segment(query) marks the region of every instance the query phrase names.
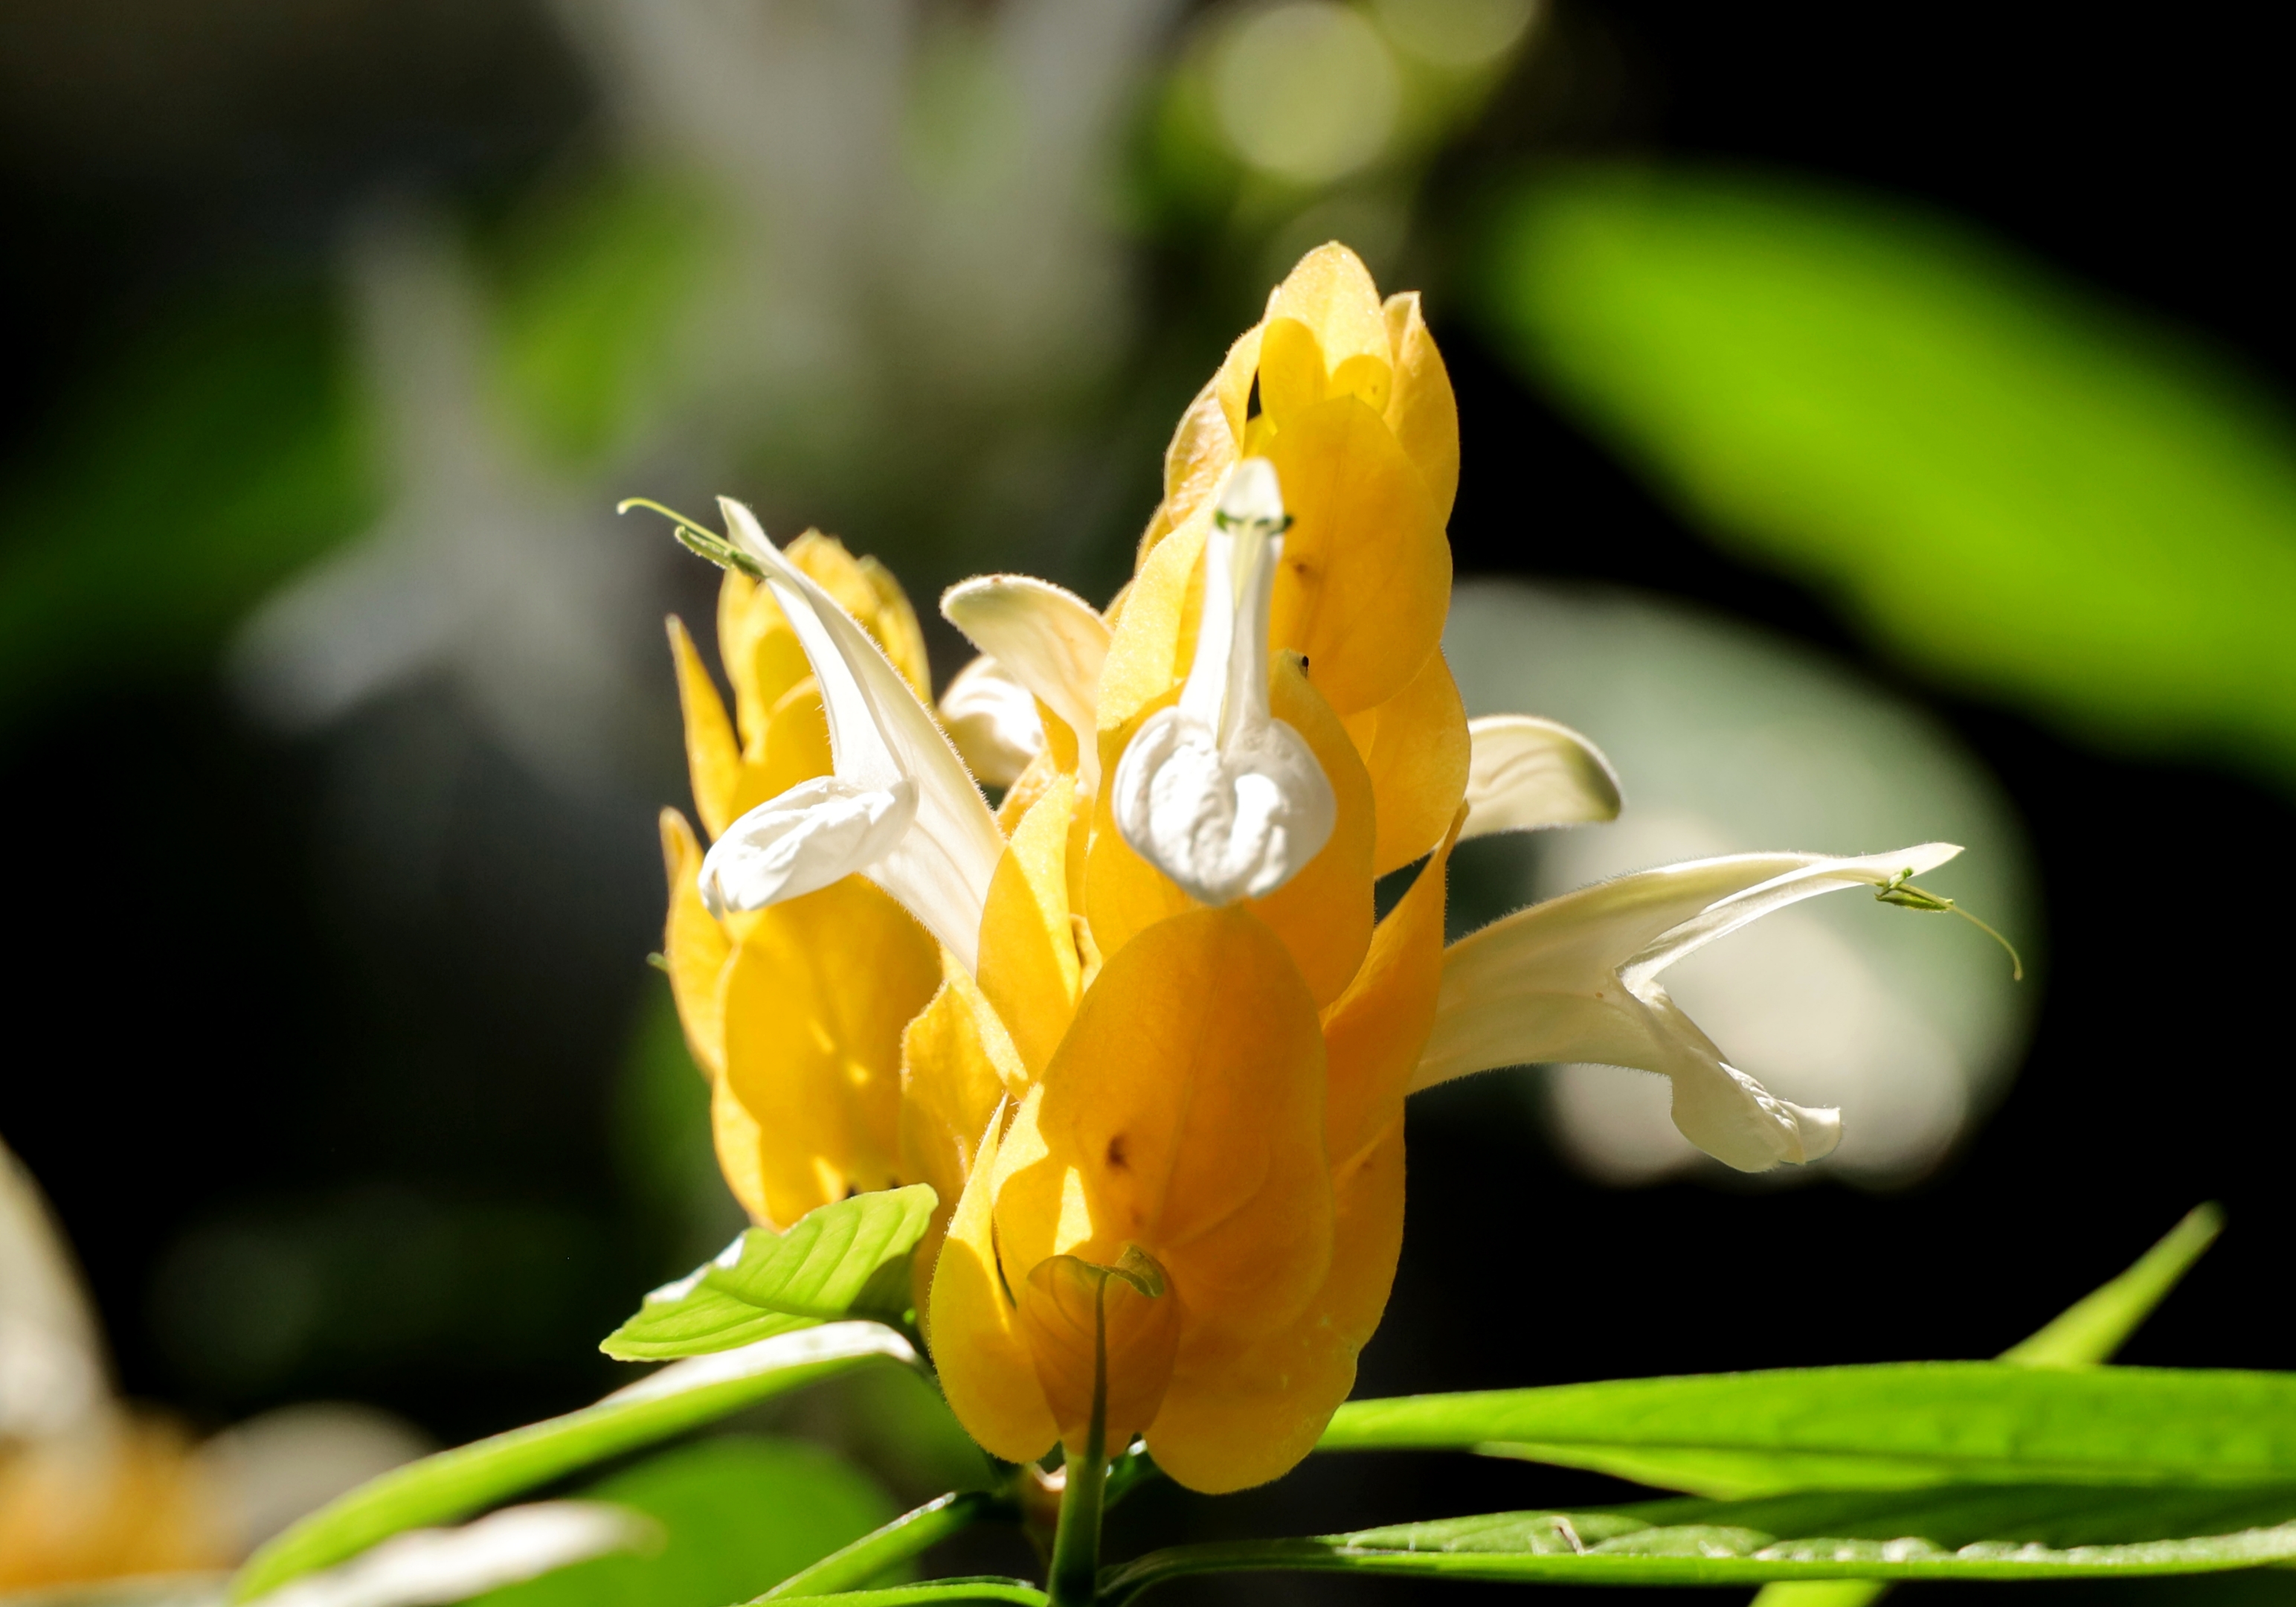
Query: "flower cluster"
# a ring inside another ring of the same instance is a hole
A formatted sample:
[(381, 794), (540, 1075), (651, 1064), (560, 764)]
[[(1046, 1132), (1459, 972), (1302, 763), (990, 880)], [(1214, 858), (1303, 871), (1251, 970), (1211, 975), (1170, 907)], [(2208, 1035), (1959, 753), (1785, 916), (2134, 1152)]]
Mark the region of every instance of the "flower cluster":
[[(1140, 1436), (1176, 1480), (1210, 1492), (1271, 1479), (1304, 1457), (1342, 1398), (1386, 1303), (1402, 1239), (1406, 1095), (1446, 1079), (1520, 1062), (1595, 1061), (1667, 1075), (1683, 1133), (1741, 1170), (1818, 1158), (1834, 1146), (1838, 1114), (1784, 1102), (1728, 1063), (1659, 984), (1671, 962), (1773, 909), (1834, 888), (1895, 886), (1956, 852), (1939, 844), (1857, 860), (1795, 853), (1734, 856), (1628, 876), (1524, 910), (1445, 948), (1445, 865), (1460, 837), (1610, 818), (1620, 801), (1607, 762), (1581, 736), (1531, 715), (1469, 720), (1439, 648), (1452, 579), (1446, 531), (1460, 461), (1454, 396), (1414, 294), (1381, 301), (1360, 261), (1336, 244), (1305, 258), (1181, 418), (1132, 581), (1105, 610), (1032, 578), (992, 574), (952, 588), (942, 609), (982, 652), (934, 709), (914, 616), (886, 573), (816, 533), (780, 548), (732, 501), (718, 636), (734, 717), (673, 621), (693, 779), (709, 849), (674, 811), (662, 821), (672, 899), (664, 952), (694, 1056), (713, 1080), (717, 1144), (729, 1182), (754, 1217), (778, 1225), (852, 1191), (927, 1182), (942, 1204), (915, 1263), (916, 1308), (951, 1405), (982, 1446), (1012, 1462)], [(1374, 881), (1417, 864), (1407, 892), (1375, 921)], [(994, 813), (974, 777), (1005, 788)]]

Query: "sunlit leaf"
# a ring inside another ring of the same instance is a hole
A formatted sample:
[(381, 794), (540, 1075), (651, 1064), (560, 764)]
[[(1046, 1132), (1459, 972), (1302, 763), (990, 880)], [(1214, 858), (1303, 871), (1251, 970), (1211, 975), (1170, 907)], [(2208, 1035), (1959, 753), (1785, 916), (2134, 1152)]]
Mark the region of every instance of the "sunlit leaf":
[[(2206, 1203), (2192, 1211), (2131, 1266), (2001, 1356), (2000, 1360), (2026, 1366), (2076, 1366), (2105, 1363), (2177, 1284), (2222, 1230), (2223, 1215), (2219, 1207)], [(1886, 1580), (1770, 1583), (1756, 1597), (1752, 1607), (1866, 1607), (1891, 1588)]]
[(616, 1455), (666, 1438), (799, 1387), (886, 1359), (914, 1364), (916, 1355), (901, 1335), (877, 1323), (851, 1322), (778, 1337), (740, 1350), (673, 1364), (581, 1410), (439, 1454), (381, 1475), (295, 1525), (257, 1553), (233, 1582), (232, 1599), (242, 1602), (309, 1571), (340, 1562), (403, 1529), (455, 1520), (506, 1497)]
[(2296, 428), (2283, 404), (2224, 359), (1951, 221), (1912, 208), (1777, 176), (1594, 168), (1553, 173), (1522, 187), (1493, 237), (1485, 273), (1502, 336), (1565, 405), (1646, 471), (1697, 524), (1834, 596), (1897, 651), (1954, 684), (2000, 694), (2122, 743), (2213, 742), (2222, 750), (2296, 774), (2296, 633), (2286, 627), (2286, 599), (2296, 593)]
[(869, 1479), (830, 1452), (803, 1442), (743, 1436), (706, 1440), (658, 1455), (586, 1489), (586, 1496), (643, 1513), (660, 1526), (663, 1542), (648, 1554), (602, 1557), (475, 1598), (488, 1607), (728, 1607), (806, 1568), (890, 1516), (893, 1503)]
[(987, 1516), (1013, 1514), (1011, 1502), (1000, 1495), (978, 1490), (948, 1493), (887, 1523), (783, 1579), (761, 1600), (833, 1594), (850, 1586), (866, 1586), (882, 1579), (930, 1547), (958, 1533)]
[(714, 1353), (820, 1323), (856, 1315), (897, 1320), (909, 1304), (908, 1258), (929, 1223), (937, 1198), (930, 1185), (862, 1193), (810, 1211), (782, 1235), (762, 1227), (747, 1230), (716, 1260), (649, 1296), (641, 1309), (601, 1345), (607, 1354), (630, 1361)]
[(2236, 1486), (2296, 1482), (2296, 1374), (2120, 1368), (2054, 1371), (2000, 1363), (1931, 1363), (1743, 1372), (1353, 1402), (1340, 1408), (1319, 1449), (1448, 1448), (1587, 1468), (1657, 1486), (1718, 1496), (1748, 1496), (1784, 1490), (1905, 1488), (1959, 1482)]
[(2195, 1207), (2127, 1271), (2086, 1297), (2036, 1332), (2001, 1354), (2001, 1361), (2030, 1366), (2077, 1366), (2100, 1364), (2108, 1360), (2177, 1284), (2223, 1230), (2223, 1212), (2212, 1203)]
[(847, 1607), (932, 1607), (936, 1604), (971, 1603), (1019, 1603), (1023, 1607), (1045, 1607), (1049, 1599), (1043, 1591), (1019, 1579), (985, 1576), (940, 1579), (921, 1584), (846, 1592), (800, 1598), (808, 1602)]
[(1104, 1573), (1103, 1595), (1119, 1601), (1154, 1583), (1192, 1573), (1267, 1570), (1370, 1572), (1472, 1579), (1618, 1585), (1724, 1585), (1804, 1579), (2014, 1579), (2206, 1572), (2296, 1561), (2296, 1484), (2272, 1490), (2218, 1491), (2029, 1487), (1963, 1488), (1929, 1492), (1816, 1493), (1739, 1502), (1677, 1500), (1590, 1512), (1498, 1513), (1301, 1539), (1213, 1544), (1156, 1553)]

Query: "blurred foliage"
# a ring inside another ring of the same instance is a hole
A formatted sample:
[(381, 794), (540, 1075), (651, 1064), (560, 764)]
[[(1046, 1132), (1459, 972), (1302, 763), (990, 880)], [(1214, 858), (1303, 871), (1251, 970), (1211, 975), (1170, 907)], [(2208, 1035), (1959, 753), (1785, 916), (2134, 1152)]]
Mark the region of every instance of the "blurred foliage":
[(720, 219), (700, 196), (659, 178), (627, 172), (545, 197), (521, 214), (496, 250), (497, 372), (506, 408), (549, 457), (574, 466), (596, 461), (647, 423), (648, 403), (660, 399), (675, 355), (673, 345)]
[(663, 1454), (593, 1485), (584, 1496), (641, 1511), (661, 1526), (665, 1543), (652, 1555), (603, 1557), (474, 1598), (488, 1607), (718, 1607), (748, 1599), (895, 1516), (894, 1504), (873, 1481), (830, 1453), (800, 1441), (741, 1436), (708, 1439)]
[(1946, 218), (1800, 180), (1726, 171), (1587, 167), (1546, 173), (1510, 194), (1489, 240), (1484, 300), (1505, 342), (1565, 405), (1650, 474), (1697, 524), (1834, 596), (1892, 649), (1948, 683), (2031, 705), (2091, 737), (2127, 747), (2216, 746), (2286, 779), (2296, 779), (2296, 638), (2285, 616), (2296, 587), (2296, 428), (2285, 408), (2226, 360)]
[(358, 529), (379, 507), (361, 412), (353, 396), (335, 307), (314, 285), (291, 284), (234, 292), (176, 311), (84, 375), (77, 397), (0, 482), (0, 721), (12, 721), (50, 700), (83, 696), (92, 684), (174, 671), (205, 658), (249, 606), (320, 552)]

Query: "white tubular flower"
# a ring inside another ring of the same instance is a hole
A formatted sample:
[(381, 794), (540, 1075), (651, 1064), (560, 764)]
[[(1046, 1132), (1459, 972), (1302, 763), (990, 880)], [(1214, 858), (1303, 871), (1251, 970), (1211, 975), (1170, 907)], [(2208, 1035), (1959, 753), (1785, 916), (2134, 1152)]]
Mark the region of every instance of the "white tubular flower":
[(1500, 714), (1470, 720), (1471, 757), (1465, 799), (1470, 812), (1461, 832), (1462, 840), (1496, 833), (1615, 820), (1622, 805), (1620, 784), (1609, 761), (1589, 739), (1559, 722), (1530, 715)]
[(1273, 893), (1308, 863), (1327, 842), (1336, 820), (1336, 800), (1331, 785), (1305, 739), (1270, 711), (1268, 631), (1274, 578), (1286, 520), (1274, 466), (1257, 457), (1240, 461), (1229, 474), (1205, 548), (1202, 611), (1191, 671), (1177, 705), (1152, 714), (1134, 736), (1116, 767), (1111, 800), (1116, 823), (1126, 843), (1197, 899), (1213, 906)]
[(1516, 912), (1446, 950), (1437, 1022), (1414, 1082), (1414, 1090), (1485, 1069), (1526, 1063), (1589, 1062), (1645, 1069), (1671, 1078), (1675, 1125), (1698, 1148), (1738, 1170), (1751, 1172), (1822, 1158), (1840, 1139), (1840, 1112), (1802, 1108), (1775, 1098), (1722, 1058), (1721, 1052), (1673, 1002), (1656, 979), (1668, 966), (1740, 927), (1807, 897), (1856, 886), (1880, 888), (1943, 864), (1961, 851), (1951, 844), (1927, 844), (1889, 853), (1847, 859), (1802, 853), (1749, 854), (1684, 863), (1615, 878)]
[(1046, 735), (1034, 695), (993, 657), (985, 655), (976, 657), (953, 678), (939, 701), (939, 721), (976, 779), (990, 786), (1010, 787), (1045, 746)]
[(948, 738), (873, 639), (816, 582), (785, 561), (744, 505), (719, 499), (734, 544), (756, 562), (799, 638), (821, 688), (834, 762), (834, 774), (802, 783), (733, 821), (705, 857), (699, 876), (701, 895), (713, 911), (758, 910), (859, 872), (901, 902), (970, 971), (975, 967), (985, 891), (1004, 845), (984, 801)]
[(972, 578), (949, 589), (941, 598), (941, 611), (1010, 679), (1070, 727), (1077, 738), (1078, 772), (1086, 791), (1096, 790), (1099, 772), (1095, 716), (1099, 681), (1110, 643), (1110, 630), (1099, 614), (1081, 598), (1054, 584), (1023, 575), (990, 575)]

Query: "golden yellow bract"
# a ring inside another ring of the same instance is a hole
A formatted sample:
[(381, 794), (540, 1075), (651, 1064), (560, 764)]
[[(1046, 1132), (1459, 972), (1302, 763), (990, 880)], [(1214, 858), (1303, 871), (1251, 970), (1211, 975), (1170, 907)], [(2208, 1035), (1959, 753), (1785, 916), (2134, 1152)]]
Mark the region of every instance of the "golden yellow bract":
[[(1014, 1462), (1084, 1444), (1098, 1389), (1111, 1446), (1140, 1433), (1171, 1476), (1199, 1490), (1234, 1489), (1280, 1475), (1307, 1453), (1352, 1384), (1357, 1355), (1383, 1312), (1401, 1240), (1404, 1172), (1401, 1104), (1435, 1016), (1447, 848), (1457, 831), (1470, 757), (1464, 708), (1438, 647), (1451, 583), (1445, 524), (1457, 483), (1456, 410), (1414, 296), (1381, 301), (1360, 262), (1336, 244), (1305, 258), (1184, 416), (1167, 457), (1166, 497), (1144, 540), (1135, 578), (1106, 615), (1112, 637), (1095, 688), (1096, 769), (1058, 721), (997, 815), (1004, 850), (981, 896), (978, 968), (939, 954), (899, 907), (857, 878), (754, 914), (712, 920), (693, 889), (701, 845), (674, 813), (663, 826), (673, 893), (665, 956), (690, 1041), (718, 1086), (719, 1152), (737, 1195), (769, 1221), (853, 1189), (923, 1180), (942, 1202), (917, 1261), (918, 1314), (952, 1406), (983, 1446)], [(1194, 652), (1216, 497), (1243, 455), (1273, 464), (1290, 516), (1270, 612), (1269, 712), (1302, 738), (1331, 787), (1336, 819), (1322, 849), (1268, 896), (1206, 909), (1132, 849), (1114, 826), (1105, 785), (1142, 723), (1177, 700)], [(697, 807), (714, 837), (747, 809), (831, 768), (808, 664), (766, 591), (729, 578), (718, 631), (738, 708), (730, 721), (689, 642), (674, 628)], [(786, 553), (862, 622), (922, 694), (922, 652), (906, 604), (883, 572), (808, 535)], [(1374, 878), (1425, 857), (1414, 886), (1374, 929)]]
[[(666, 810), (661, 828), (671, 897), (663, 953), (690, 1047), (712, 1084), (713, 1136), (730, 1187), (755, 1220), (783, 1226), (856, 1189), (880, 1189), (905, 1180), (900, 1164), (900, 1034), (939, 983), (937, 948), (890, 897), (857, 877), (766, 911), (712, 920), (695, 890), (701, 847), (684, 817)], [(720, 656), (736, 703), (732, 719), (681, 621), (669, 621), (696, 811), (712, 840), (745, 811), (831, 769), (831, 751), (819, 690), (797, 636), (768, 589), (729, 571), (720, 590), (718, 631)], [(861, 622), (921, 696), (930, 688), (924, 647), (914, 614), (893, 577), (872, 558), (855, 559), (835, 540), (810, 532), (790, 544), (788, 556)]]

